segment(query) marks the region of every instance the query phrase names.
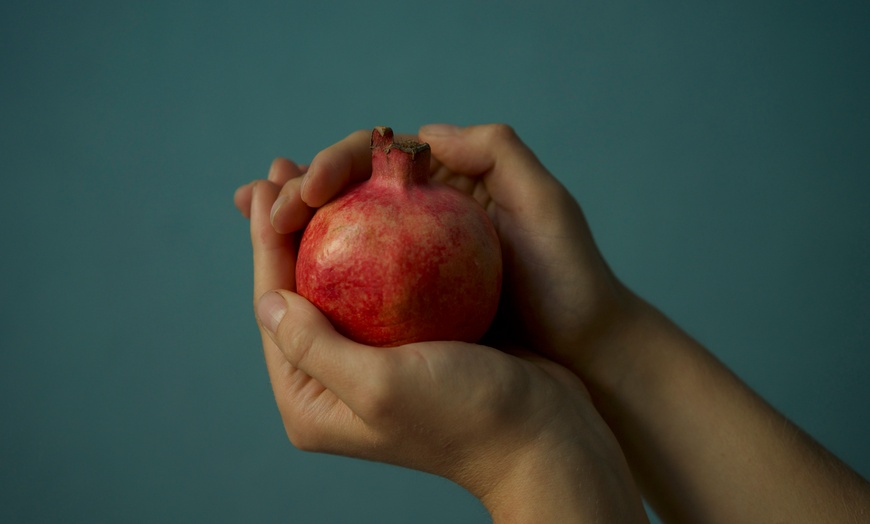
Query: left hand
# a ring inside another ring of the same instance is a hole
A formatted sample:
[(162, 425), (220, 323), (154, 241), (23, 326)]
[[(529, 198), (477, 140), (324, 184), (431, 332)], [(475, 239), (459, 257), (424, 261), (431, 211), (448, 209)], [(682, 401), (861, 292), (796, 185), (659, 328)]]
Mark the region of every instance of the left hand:
[[(581, 381), (566, 369), (540, 357), (521, 358), (484, 346), (452, 342), (428, 342), (387, 349), (361, 345), (341, 336), (312, 304), (294, 292), (295, 256), (293, 235), (277, 234), (270, 222), (270, 211), (281, 187), (297, 179), (304, 171), (290, 161), (277, 160), (268, 178), (237, 190), (236, 198), (250, 203), (251, 233), (254, 256), (254, 296), (270, 380), (290, 441), (300, 449), (331, 453), (394, 464), (437, 474), (457, 482), (483, 501), (495, 516), (519, 490), (527, 496), (559, 493), (559, 508), (573, 507), (568, 501), (592, 496), (614, 500), (615, 511), (643, 510), (624, 459), (612, 434), (596, 411)], [(575, 489), (581, 481), (587, 486), (583, 491)]]

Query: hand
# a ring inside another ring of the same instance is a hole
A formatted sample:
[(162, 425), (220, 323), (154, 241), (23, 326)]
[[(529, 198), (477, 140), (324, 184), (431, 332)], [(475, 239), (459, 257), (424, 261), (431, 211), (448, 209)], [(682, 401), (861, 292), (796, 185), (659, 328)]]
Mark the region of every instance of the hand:
[[(580, 208), (568, 191), (549, 173), (509, 127), (501, 125), (488, 125), (463, 128), (441, 125), (421, 127), (418, 139), (431, 144), (433, 179), (447, 183), (472, 195), (484, 206), (496, 227), (502, 244), (505, 269), (502, 307), (486, 342), (498, 344), (503, 340), (517, 341), (580, 372), (593, 357), (597, 342), (606, 337), (609, 330), (629, 315), (629, 294), (611, 273), (598, 251)], [(271, 220), (277, 232), (288, 233), (302, 229), (315, 209), (331, 199), (350, 183), (366, 179), (371, 171), (368, 131), (359, 131), (318, 154), (304, 177), (294, 177), (284, 184), (279, 198), (272, 210)], [(236, 199), (244, 213), (246, 199)]]
[(298, 166), (283, 160), (275, 162), (268, 181), (259, 181), (236, 193), (250, 216), (255, 270), (255, 299), (269, 374), (280, 412), (291, 441), (299, 448), (391, 463), (441, 475), (456, 481), (481, 499), (497, 521), (509, 517), (517, 522), (567, 521), (596, 510), (599, 518), (645, 521), (642, 505), (615, 439), (593, 407), (580, 380), (561, 366), (537, 357), (520, 358), (483, 346), (459, 343), (430, 342), (389, 349), (367, 347), (340, 336), (314, 306), (293, 292), (294, 236), (276, 233), (268, 218), (280, 186), (286, 187), (303, 172)]
[[(652, 505), (668, 520), (695, 522), (771, 521), (775, 519), (856, 521), (870, 509), (870, 490), (866, 481), (831, 455), (751, 391), (715, 357), (656, 310), (631, 293), (610, 272), (596, 248), (578, 205), (507, 126), (479, 126), (462, 129), (445, 126), (422, 127), (419, 138), (432, 146), (434, 175), (438, 178), (472, 194), (486, 207), (499, 232), (505, 257), (505, 291), (502, 307), (492, 331), (495, 339), (526, 341), (526, 346), (555, 359), (582, 377), (617, 437)], [(349, 183), (369, 176), (367, 133), (357, 133), (318, 154), (307, 174), (296, 165), (294, 180), (276, 180), (284, 199), (273, 206), (272, 223), (281, 232), (301, 230), (311, 213)], [(237, 204), (243, 212), (250, 207), (250, 187), (237, 193)]]

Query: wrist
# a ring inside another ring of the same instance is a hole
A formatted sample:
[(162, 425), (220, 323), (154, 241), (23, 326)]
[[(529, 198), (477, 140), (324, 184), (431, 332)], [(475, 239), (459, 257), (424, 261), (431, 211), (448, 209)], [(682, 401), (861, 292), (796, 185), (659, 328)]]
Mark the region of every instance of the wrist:
[(585, 328), (585, 336), (575, 338), (569, 351), (570, 356), (564, 364), (582, 379), (587, 386), (597, 384), (602, 381), (610, 382), (619, 380), (636, 359), (638, 354), (644, 351), (644, 341), (649, 339), (658, 321), (655, 308), (617, 281), (612, 289), (613, 297), (599, 308), (595, 317)]
[(490, 513), (495, 524), (587, 522), (648, 522), (640, 497), (623, 455), (610, 431), (601, 419), (597, 428), (586, 427), (563, 439), (539, 439), (529, 446), (510, 455), (500, 478), (489, 484), (483, 492), (475, 493)]
[(608, 425), (623, 439), (625, 435), (619, 414), (631, 403), (637, 401), (643, 402), (644, 398), (673, 382), (674, 369), (685, 370), (680, 357), (686, 352), (686, 347), (691, 345), (690, 352), (696, 350), (692, 340), (656, 308), (623, 286), (621, 304), (604, 328), (600, 328), (598, 337), (576, 350), (577, 358), (568, 366), (584, 383), (598, 412), (602, 414)]

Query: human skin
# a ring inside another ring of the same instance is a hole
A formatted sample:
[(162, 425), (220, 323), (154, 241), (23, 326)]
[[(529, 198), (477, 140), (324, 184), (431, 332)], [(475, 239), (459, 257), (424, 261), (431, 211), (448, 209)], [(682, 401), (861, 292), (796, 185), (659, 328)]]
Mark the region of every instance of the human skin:
[(375, 348), (354, 342), (337, 333), (320, 311), (294, 291), (295, 233), (279, 234), (270, 223), (270, 211), (282, 186), (286, 187), (302, 173), (298, 166), (281, 158), (274, 163), (268, 179), (255, 182), (237, 192), (237, 204), (250, 219), (254, 262), (254, 299), (269, 374), (279, 411), (292, 444), (303, 450), (332, 453), (404, 466), (450, 478), (479, 498), (496, 522), (647, 522), (641, 500), (617, 441), (594, 407), (581, 381), (562, 366), (512, 346), (507, 352), (480, 345), (452, 342), (427, 342), (392, 348)]
[[(491, 341), (518, 340), (526, 347), (567, 367), (583, 380), (601, 414), (615, 434), (644, 493), (656, 511), (669, 522), (864, 522), (870, 514), (870, 489), (867, 482), (765, 402), (696, 341), (617, 279), (600, 255), (578, 204), (508, 126), (494, 125), (461, 128), (441, 125), (422, 127), (418, 138), (430, 144), (433, 156), (433, 176), (470, 193), (486, 208), (499, 233), (505, 259), (504, 306), (491, 332)], [(367, 177), (365, 136), (357, 133), (318, 154), (306, 176), (286, 182), (271, 217), (275, 230), (287, 233), (300, 229), (309, 215), (349, 182)], [(248, 189), (237, 192), (237, 203), (244, 212)]]

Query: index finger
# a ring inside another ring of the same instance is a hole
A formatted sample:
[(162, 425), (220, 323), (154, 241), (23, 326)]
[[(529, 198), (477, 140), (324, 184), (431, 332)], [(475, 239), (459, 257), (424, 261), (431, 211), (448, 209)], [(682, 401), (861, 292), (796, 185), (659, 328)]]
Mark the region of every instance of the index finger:
[(371, 173), (371, 151), (370, 147), (371, 133), (365, 130), (358, 130), (344, 139), (318, 153), (312, 161), (300, 191), (302, 200), (308, 205), (315, 208), (323, 205), (336, 195), (349, 184), (367, 179)]
[(271, 223), (278, 232), (287, 233), (303, 229), (313, 214), (315, 209), (325, 204), (350, 183), (364, 180), (370, 176), (371, 168), (371, 158), (368, 133), (362, 130), (354, 133), (317, 154), (310, 164), (304, 177), (292, 180), (283, 186), (271, 212)]
[[(320, 207), (333, 198), (349, 184), (366, 180), (371, 176), (372, 167), (371, 158), (371, 130), (359, 130), (333, 145), (319, 152), (311, 162), (300, 191), (302, 200), (308, 205), (315, 208)], [(417, 136), (402, 134), (395, 137), (395, 141), (413, 139)]]

